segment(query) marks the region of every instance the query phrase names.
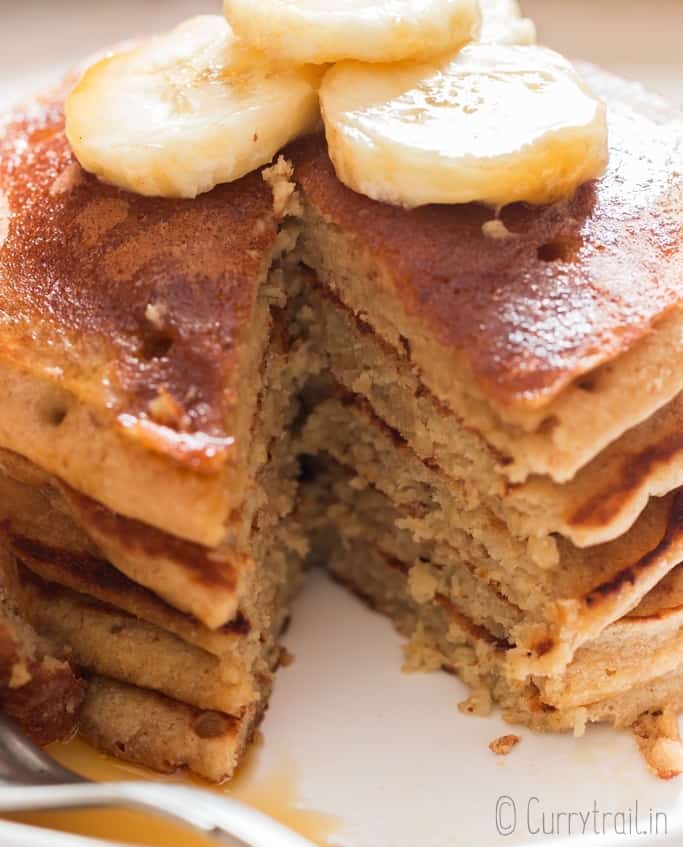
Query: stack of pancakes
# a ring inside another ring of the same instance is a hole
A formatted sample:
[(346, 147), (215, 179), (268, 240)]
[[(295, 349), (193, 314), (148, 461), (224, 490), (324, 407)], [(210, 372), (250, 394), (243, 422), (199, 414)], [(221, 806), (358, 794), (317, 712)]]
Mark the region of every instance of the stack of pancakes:
[(79, 169), (64, 135), (60, 93), (6, 118), (0, 142), (0, 371), (4, 389), (0, 425), (0, 514), (6, 569), (17, 603), (39, 633), (71, 647), (71, 658), (91, 681), (79, 721), (82, 734), (107, 751), (166, 771), (184, 765), (212, 780), (229, 777), (265, 709), (279, 655), (278, 638), (287, 618), (287, 599), (301, 571), (307, 546), (292, 514), (298, 469), (290, 442), (301, 387), (308, 372), (306, 341), (290, 338), (280, 256), (295, 235), (286, 225), (287, 185), (274, 203), (272, 186), (258, 172), (190, 202), (147, 199), (105, 186)]
[(335, 390), (310, 414), (303, 437), (309, 451), (329, 458), (316, 466), (329, 497), (308, 496), (306, 507), (319, 528), (319, 545), (334, 575), (388, 614), (409, 638), (409, 666), (454, 668), (477, 692), (468, 709), (501, 702), (505, 717), (541, 728), (580, 730), (588, 719), (630, 724), (646, 708), (683, 703), (683, 572), (676, 569), (683, 552), (683, 450), (683, 242), (683, 122), (659, 102), (608, 75), (584, 67), (584, 76), (609, 107), (610, 166), (599, 183), (583, 185), (569, 202), (545, 208), (507, 206), (496, 221), (482, 206), (432, 207), (406, 211), (374, 203), (340, 187), (319, 143), (307, 142), (293, 156), (305, 200), (305, 221), (299, 248), (303, 261), (317, 273), (311, 296), (312, 324), (328, 357)]
[(183, 765), (214, 780), (229, 777), (267, 702), (288, 602), (307, 556), (324, 562), (336, 577), (390, 616), (408, 640), (409, 666), (455, 669), (474, 689), (465, 709), (482, 712), (497, 700), (510, 720), (545, 729), (581, 728), (592, 719), (630, 725), (646, 711), (683, 703), (683, 501), (683, 310), (681, 118), (639, 89), (586, 67), (589, 82), (607, 100), (610, 118), (610, 168), (600, 182), (582, 186), (570, 200), (548, 207), (508, 206), (498, 216), (476, 205), (403, 210), (372, 201), (340, 185), (319, 136), (296, 143), (276, 166), (187, 202), (144, 198), (103, 185), (78, 167), (65, 140), (59, 94), (7, 118), (0, 139), (0, 372), (6, 389), (0, 413), (0, 513), (6, 569), (24, 614), (39, 631), (67, 645), (90, 682), (80, 721), (83, 736), (118, 756), (166, 770)]

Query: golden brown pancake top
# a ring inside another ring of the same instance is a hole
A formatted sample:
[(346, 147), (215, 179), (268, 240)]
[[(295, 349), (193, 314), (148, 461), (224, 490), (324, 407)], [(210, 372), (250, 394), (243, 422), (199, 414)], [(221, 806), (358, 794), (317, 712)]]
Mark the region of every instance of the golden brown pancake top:
[[(148, 404), (163, 387), (183, 411), (183, 431), (211, 436), (207, 449), (231, 437), (230, 420), (236, 397), (241, 345), (249, 342), (249, 326), (256, 295), (256, 284), (276, 233), (271, 190), (258, 172), (190, 201), (145, 198), (103, 184), (78, 166), (66, 141), (60, 95), (34, 104), (9, 117), (0, 128), (0, 354), (75, 386), (77, 391), (111, 407), (122, 422), (148, 418)], [(188, 438), (187, 450), (198, 447)]]
[(359, 243), (387, 270), (396, 299), (443, 347), (464, 353), (481, 388), (501, 402), (543, 405), (559, 393), (573, 378), (629, 349), (667, 311), (681, 302), (683, 291), (683, 254), (681, 234), (683, 222), (683, 123), (679, 114), (667, 110), (657, 98), (648, 99), (638, 87), (622, 83), (610, 75), (585, 68), (590, 82), (609, 106), (610, 164), (605, 176), (595, 183), (583, 185), (569, 201), (542, 208), (516, 204), (503, 208), (501, 218), (514, 237), (498, 240), (484, 234), (482, 224), (493, 217), (493, 211), (478, 205), (428, 206), (409, 211), (377, 202), (346, 188), (337, 180), (322, 138), (310, 138), (292, 148), (297, 177), (312, 208)]

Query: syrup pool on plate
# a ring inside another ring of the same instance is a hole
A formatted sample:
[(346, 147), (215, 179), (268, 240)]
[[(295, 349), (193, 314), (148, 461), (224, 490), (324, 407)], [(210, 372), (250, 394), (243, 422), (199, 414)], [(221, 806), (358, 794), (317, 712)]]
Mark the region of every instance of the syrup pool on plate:
[[(322, 847), (328, 844), (327, 838), (336, 827), (334, 817), (302, 808), (298, 800), (296, 768), (285, 761), (264, 774), (258, 767), (259, 743), (255, 743), (235, 778), (225, 787), (212, 786), (199, 780), (181, 776), (161, 776), (145, 769), (125, 764), (98, 752), (78, 738), (67, 743), (50, 745), (48, 752), (63, 765), (95, 781), (119, 781), (129, 779), (151, 779), (177, 782), (184, 781), (209, 790), (223, 792), (271, 816)], [(81, 811), (27, 813), (8, 816), (12, 820), (71, 833), (146, 847), (215, 847), (216, 842), (155, 816), (137, 812), (104, 809)]]

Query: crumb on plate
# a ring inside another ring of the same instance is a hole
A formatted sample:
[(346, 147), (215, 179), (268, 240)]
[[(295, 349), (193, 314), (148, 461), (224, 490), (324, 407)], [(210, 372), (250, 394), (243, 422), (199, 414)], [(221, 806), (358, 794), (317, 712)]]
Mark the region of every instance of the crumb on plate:
[(683, 771), (683, 746), (680, 738), (677, 714), (672, 706), (667, 706), (662, 709), (645, 712), (633, 723), (632, 729), (641, 752), (649, 768), (661, 779), (667, 780), (680, 775)]
[(520, 736), (509, 734), (498, 737), (489, 743), (489, 748), (495, 755), (504, 756), (508, 755), (511, 751), (521, 740)]

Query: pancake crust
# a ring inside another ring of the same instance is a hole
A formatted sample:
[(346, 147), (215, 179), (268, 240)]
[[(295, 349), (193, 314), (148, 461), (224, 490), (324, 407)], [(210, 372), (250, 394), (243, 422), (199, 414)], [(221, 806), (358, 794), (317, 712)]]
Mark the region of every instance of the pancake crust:
[(401, 304), (412, 325), (439, 344), (433, 355), (464, 355), (479, 387), (491, 399), (503, 404), (534, 408), (546, 405), (578, 376), (624, 353), (649, 331), (655, 322), (680, 303), (683, 268), (681, 201), (683, 190), (682, 122), (678, 113), (668, 111), (653, 97), (636, 102), (632, 88), (601, 72), (592, 82), (609, 104), (610, 162), (606, 175), (595, 183), (582, 186), (568, 202), (546, 207), (508, 206), (502, 210), (502, 220), (513, 237), (494, 240), (481, 230), (493, 212), (479, 205), (431, 206), (407, 210), (379, 203), (346, 188), (337, 180), (322, 138), (310, 138), (294, 146), (291, 153), (296, 165), (296, 178), (315, 211), (347, 235), (388, 272), (376, 286), (388, 285), (387, 296)]

